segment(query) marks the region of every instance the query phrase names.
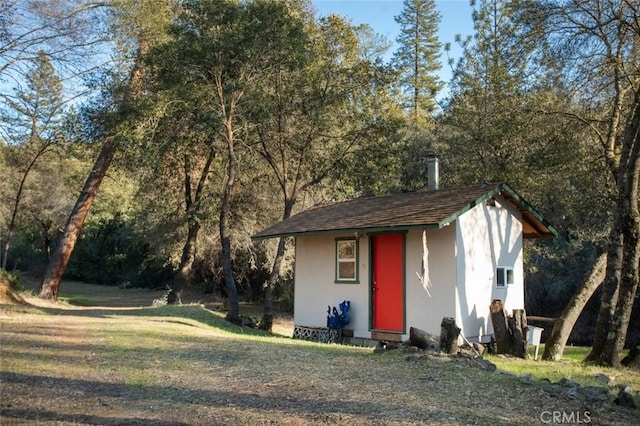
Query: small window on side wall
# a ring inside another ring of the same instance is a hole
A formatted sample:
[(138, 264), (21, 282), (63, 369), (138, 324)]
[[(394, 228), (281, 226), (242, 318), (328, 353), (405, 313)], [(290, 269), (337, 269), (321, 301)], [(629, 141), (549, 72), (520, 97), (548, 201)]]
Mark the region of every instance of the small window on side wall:
[(515, 283), (514, 278), (514, 272), (513, 268), (507, 267), (496, 267), (496, 287), (503, 288), (509, 285), (513, 285)]
[(358, 283), (358, 241), (354, 238), (347, 239), (336, 239), (336, 274), (335, 283)]

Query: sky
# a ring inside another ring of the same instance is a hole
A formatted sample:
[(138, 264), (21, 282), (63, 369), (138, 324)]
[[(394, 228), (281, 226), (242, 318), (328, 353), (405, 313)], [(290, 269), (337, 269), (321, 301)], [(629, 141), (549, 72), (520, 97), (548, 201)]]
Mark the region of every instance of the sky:
[[(399, 31), (399, 26), (393, 18), (401, 13), (403, 6), (403, 0), (312, 0), (319, 14), (324, 16), (334, 13), (349, 18), (354, 25), (368, 23), (376, 32), (385, 36), (394, 43)], [(455, 41), (455, 37), (458, 33), (463, 39), (473, 34), (473, 25), (471, 17), (472, 11), (469, 0), (436, 0), (436, 6), (442, 17), (439, 28), (439, 37), (442, 44), (451, 43), (451, 51), (449, 55), (456, 60), (462, 54)], [(451, 77), (451, 71), (447, 63), (447, 58), (443, 52), (441, 59), (442, 69), (440, 76), (443, 81), (448, 83)], [(390, 53), (395, 49), (395, 45), (391, 48)]]

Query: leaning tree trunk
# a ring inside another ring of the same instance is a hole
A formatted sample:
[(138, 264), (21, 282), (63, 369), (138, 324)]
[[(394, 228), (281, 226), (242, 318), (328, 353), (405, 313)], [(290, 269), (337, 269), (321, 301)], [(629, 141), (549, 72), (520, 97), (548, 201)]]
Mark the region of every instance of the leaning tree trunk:
[(545, 348), (542, 360), (549, 360), (558, 361), (562, 359), (563, 354), (566, 343), (576, 322), (587, 303), (601, 283), (604, 278), (606, 269), (606, 253), (603, 253), (597, 260), (590, 274), (578, 291), (574, 294), (562, 313), (559, 318), (555, 320), (551, 334), (545, 343)]
[[(105, 141), (99, 154), (67, 221), (62, 239), (54, 251), (47, 265), (43, 279), (40, 286), (39, 297), (44, 299), (57, 300), (60, 283), (70, 257), (95, 197), (119, 146), (117, 139), (113, 138)], [(142, 63), (142, 57), (148, 51), (149, 45), (145, 40), (140, 40), (135, 63), (124, 98), (123, 104), (135, 100), (142, 91), (145, 72)]]
[(91, 206), (103, 179), (116, 153), (117, 144), (113, 139), (104, 143), (101, 151), (85, 183), (81, 193), (67, 221), (62, 239), (55, 249), (47, 266), (40, 288), (39, 297), (44, 299), (57, 300), (61, 280), (68, 262)]
[(34, 158), (30, 161), (21, 178), (15, 198), (7, 233), (5, 240), (5, 244), (3, 252), (3, 256), (0, 252), (0, 257), (1, 261), (0, 268), (7, 270), (7, 260), (12, 238), (16, 225), (16, 221), (20, 204), (22, 200), (22, 194), (24, 190), (26, 181), (29, 174), (35, 165), (38, 159), (46, 152), (51, 144), (47, 143), (39, 149)]

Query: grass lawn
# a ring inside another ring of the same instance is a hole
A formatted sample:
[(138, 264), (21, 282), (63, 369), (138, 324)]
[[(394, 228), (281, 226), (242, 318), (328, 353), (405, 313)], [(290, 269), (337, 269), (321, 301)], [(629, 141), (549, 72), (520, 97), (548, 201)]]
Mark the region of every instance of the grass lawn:
[[(564, 378), (574, 381), (583, 386), (605, 386), (604, 381), (596, 379), (600, 375), (605, 375), (612, 379), (610, 386), (612, 392), (616, 391), (615, 384), (625, 384), (632, 385), (635, 390), (640, 390), (640, 372), (628, 369), (617, 369), (586, 364), (581, 363), (589, 351), (589, 347), (566, 346), (563, 360), (556, 362), (539, 360), (545, 346), (541, 344), (538, 361), (533, 360), (534, 348), (528, 348), (531, 358), (526, 360), (517, 358), (507, 358), (490, 355), (486, 357), (501, 369), (517, 375), (531, 374), (537, 379), (548, 379), (552, 382), (556, 382)], [(638, 404), (640, 407), (640, 399), (636, 398)]]
[[(290, 339), (291, 318), (279, 317), (277, 323), (280, 336), (230, 325), (216, 304), (208, 301), (180, 306), (151, 306), (161, 293), (64, 282), (61, 288), (61, 303), (49, 303), (27, 295), (30, 306), (0, 306), (0, 424), (105, 424), (109, 425), (314, 424), (478, 424), (482, 425), (541, 424), (547, 412), (589, 413), (590, 424), (637, 424), (638, 411), (548, 392), (536, 384), (527, 384), (512, 375), (480, 369), (475, 361), (466, 358), (431, 355), (418, 357), (399, 349), (376, 355), (371, 348), (315, 343)], [(583, 367), (576, 362), (548, 363), (490, 357), (500, 370), (529, 373), (554, 380), (553, 372), (576, 381), (587, 380), (597, 370), (581, 373)], [(617, 383), (628, 377), (638, 378), (637, 373), (614, 371)], [(251, 307), (241, 306), (241, 314), (247, 314)], [(560, 371), (566, 365), (570, 370)]]

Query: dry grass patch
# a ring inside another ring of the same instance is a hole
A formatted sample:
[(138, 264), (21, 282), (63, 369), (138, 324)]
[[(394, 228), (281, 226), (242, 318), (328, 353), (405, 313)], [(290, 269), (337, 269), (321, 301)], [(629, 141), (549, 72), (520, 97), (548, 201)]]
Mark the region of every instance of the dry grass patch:
[(0, 424), (105, 424), (109, 425), (314, 424), (539, 424), (542, 411), (593, 412), (591, 424), (634, 424), (638, 414), (609, 405), (585, 406), (585, 400), (553, 397), (538, 387), (524, 384), (510, 376), (481, 369), (468, 359), (443, 356), (414, 357), (398, 349), (376, 356), (370, 348), (320, 344), (273, 336), (227, 324), (220, 313), (199, 305), (132, 308), (119, 306), (82, 308), (61, 304), (27, 309), (6, 308), (0, 312), (1, 359)]

